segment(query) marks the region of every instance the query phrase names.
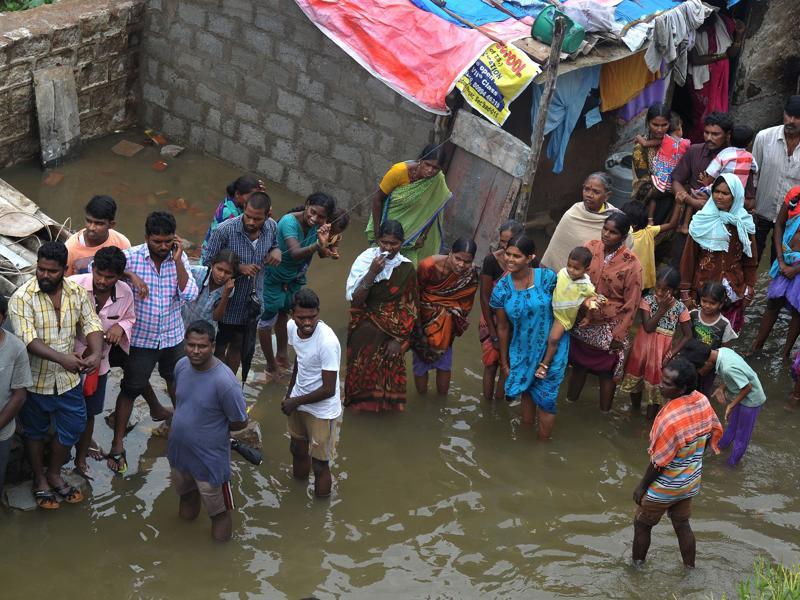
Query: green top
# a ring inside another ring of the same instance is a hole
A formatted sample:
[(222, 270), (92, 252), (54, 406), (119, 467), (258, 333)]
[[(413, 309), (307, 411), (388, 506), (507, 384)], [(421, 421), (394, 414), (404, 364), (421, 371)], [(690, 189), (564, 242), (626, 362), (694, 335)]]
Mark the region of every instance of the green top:
[(754, 408), (764, 404), (766, 397), (759, 379), (757, 375), (744, 359), (731, 349), (723, 347), (717, 350), (718, 354), (716, 365), (716, 370), (725, 389), (726, 396), (730, 399), (738, 395), (741, 390), (750, 383), (753, 388), (741, 402), (743, 406)]

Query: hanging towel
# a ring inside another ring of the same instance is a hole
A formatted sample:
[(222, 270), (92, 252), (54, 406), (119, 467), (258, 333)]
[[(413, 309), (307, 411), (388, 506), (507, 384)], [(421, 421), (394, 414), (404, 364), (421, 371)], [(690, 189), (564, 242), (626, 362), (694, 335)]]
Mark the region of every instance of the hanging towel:
[(645, 59), (649, 69), (654, 72), (658, 71), (661, 67), (662, 61), (666, 63), (668, 72), (672, 72), (676, 84), (682, 87), (685, 83), (688, 67), (688, 51), (691, 46), (690, 39), (711, 11), (704, 6), (701, 0), (687, 0), (674, 8), (663, 13), (654, 20), (652, 39), (645, 55)]
[[(558, 77), (550, 106), (548, 112), (544, 131), (545, 135), (550, 134), (547, 150), (547, 156), (554, 162), (553, 173), (560, 173), (563, 169), (565, 155), (571, 134), (582, 112), (587, 97), (591, 90), (598, 87), (600, 76), (600, 65), (575, 70)], [(544, 87), (540, 83), (532, 86), (533, 90), (531, 122), (535, 124)]]
[[(726, 52), (733, 42), (725, 23), (722, 19), (715, 15), (714, 30), (716, 38), (716, 53), (722, 53)], [(710, 79), (709, 65), (692, 65), (689, 72), (692, 76), (694, 89), (701, 90)], [(694, 48), (696, 49), (698, 55), (702, 56), (709, 53), (709, 40), (707, 31), (698, 31), (696, 36)]]
[(640, 52), (622, 59), (602, 65), (600, 77), (601, 110), (604, 112), (618, 108), (622, 106), (641, 93), (644, 88), (658, 78), (658, 74), (650, 71), (644, 59), (644, 52)]

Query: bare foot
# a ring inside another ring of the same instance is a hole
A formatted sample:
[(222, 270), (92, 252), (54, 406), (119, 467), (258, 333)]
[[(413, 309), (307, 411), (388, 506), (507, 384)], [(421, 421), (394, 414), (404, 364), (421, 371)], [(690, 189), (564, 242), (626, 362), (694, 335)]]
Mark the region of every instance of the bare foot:
[(150, 414), (151, 419), (156, 422), (164, 421), (171, 418), (174, 413), (174, 409), (163, 405), (159, 405), (159, 408), (151, 409)]

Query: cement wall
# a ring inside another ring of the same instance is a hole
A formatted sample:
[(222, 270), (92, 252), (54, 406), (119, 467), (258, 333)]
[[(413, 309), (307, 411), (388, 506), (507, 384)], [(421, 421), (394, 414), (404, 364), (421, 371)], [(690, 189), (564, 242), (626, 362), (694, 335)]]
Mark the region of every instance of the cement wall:
[(135, 117), (135, 94), (144, 5), (144, 0), (65, 0), (59, 3), (30, 10), (3, 14), (0, 18), (0, 168), (34, 157), (39, 154), (39, 140), (34, 98), (32, 72), (37, 69), (57, 65), (70, 66), (74, 69), (79, 102), (81, 133), (84, 139), (98, 137), (131, 125)]
[(370, 193), (391, 163), (414, 158), (430, 139), (434, 117), (403, 98), (373, 77), (319, 31), (291, 0), (149, 0), (146, 12), (142, 69), (140, 75), (143, 102), (140, 123), (162, 130), (170, 138), (221, 157), (305, 196), (317, 189), (334, 194), (343, 204), (352, 206)]
[(748, 30), (739, 61), (735, 82), (732, 111), (737, 120), (746, 123), (757, 130), (777, 124), (781, 122), (782, 109), (788, 96), (796, 93), (800, 68), (800, 12), (797, 0), (749, 0), (751, 11), (747, 24)]

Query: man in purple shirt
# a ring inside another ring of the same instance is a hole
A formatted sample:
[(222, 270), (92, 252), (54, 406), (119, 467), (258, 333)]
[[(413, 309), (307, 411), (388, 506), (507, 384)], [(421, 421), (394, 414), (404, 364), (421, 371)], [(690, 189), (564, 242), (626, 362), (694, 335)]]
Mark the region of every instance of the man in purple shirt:
[[(127, 266), (126, 274), (131, 273), (139, 277), (147, 288), (133, 298), (136, 318), (131, 337), (130, 352), (124, 366), (119, 395), (117, 399), (113, 441), (107, 458), (109, 469), (121, 474), (128, 470), (123, 441), (134, 400), (146, 391), (153, 370), (157, 363), (160, 376), (165, 380), (171, 400), (175, 405), (174, 374), (175, 365), (184, 354), (183, 347), (184, 328), (181, 312), (181, 306), (197, 297), (198, 291), (194, 278), (189, 275), (190, 265), (183, 252), (180, 240), (176, 235), (176, 220), (169, 212), (154, 212), (147, 216), (145, 227), (145, 243), (126, 250)], [(165, 420), (173, 413), (165, 407), (157, 404), (149, 407), (154, 420)]]
[(215, 330), (207, 321), (198, 320), (189, 324), (185, 336), (185, 357), (178, 362), (175, 369), (177, 403), (168, 441), (168, 459), (170, 463), (172, 482), (180, 498), (179, 517), (192, 521), (198, 516), (202, 502), (212, 522), (212, 538), (216, 541), (226, 541), (231, 538), (233, 500), (230, 486), (231, 472), (230, 432), (244, 429), (247, 423), (247, 415), (244, 397), (236, 376), (224, 363), (214, 356)]

